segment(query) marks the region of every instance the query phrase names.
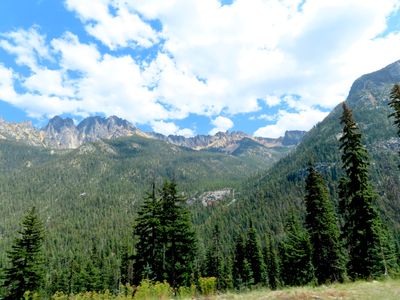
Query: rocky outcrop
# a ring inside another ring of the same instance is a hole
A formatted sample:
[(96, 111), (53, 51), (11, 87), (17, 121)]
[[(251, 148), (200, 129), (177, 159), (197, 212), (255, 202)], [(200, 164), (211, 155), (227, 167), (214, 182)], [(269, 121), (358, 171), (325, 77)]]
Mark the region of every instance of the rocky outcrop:
[(34, 146), (45, 146), (45, 134), (37, 130), (33, 127), (31, 122), (13, 123), (9, 123), (1, 119), (0, 120), (0, 140), (9, 140), (20, 141), (28, 144)]
[(156, 133), (146, 133), (138, 129), (128, 121), (115, 116), (106, 118), (98, 116), (89, 117), (83, 120), (77, 126), (71, 118), (63, 118), (56, 116), (49, 120), (48, 124), (40, 130), (35, 129), (31, 123), (10, 123), (0, 120), (0, 139), (6, 139), (22, 141), (30, 145), (38, 146), (42, 146), (54, 149), (75, 149), (86, 143), (98, 141), (104, 139), (112, 139), (134, 135), (157, 139), (179, 146), (190, 148), (196, 150), (206, 150), (223, 152), (231, 154), (238, 152), (243, 152), (243, 148), (249, 148), (249, 145), (265, 148), (273, 148), (297, 145), (301, 140), (304, 134), (304, 131), (287, 131), (284, 136), (276, 139), (268, 138), (255, 137), (240, 131), (228, 132), (219, 132), (214, 135), (198, 135), (194, 137), (186, 138), (182, 136), (171, 135), (167, 136)]
[(79, 147), (81, 143), (78, 136), (78, 131), (72, 119), (68, 118), (64, 119), (58, 116), (56, 116), (50, 120), (47, 126), (42, 129), (45, 134), (45, 139), (46, 143), (50, 148), (63, 149), (71, 149)]

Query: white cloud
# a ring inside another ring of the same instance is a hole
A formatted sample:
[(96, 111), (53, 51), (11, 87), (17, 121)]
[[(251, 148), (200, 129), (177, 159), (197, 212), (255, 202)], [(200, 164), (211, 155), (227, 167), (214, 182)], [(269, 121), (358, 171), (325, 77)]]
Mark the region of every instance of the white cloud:
[(20, 29), (12, 32), (0, 34), (0, 48), (2, 48), (9, 53), (16, 56), (16, 62), (20, 65), (25, 65), (32, 69), (36, 69), (38, 64), (44, 59), (51, 60), (51, 56), (45, 43), (45, 36), (38, 34), (37, 27), (33, 27), (28, 30), (24, 30)]
[(215, 127), (208, 133), (211, 135), (213, 135), (219, 132), (225, 132), (232, 128), (234, 125), (234, 123), (229, 118), (221, 116), (219, 116), (211, 122)]
[(12, 70), (10, 69), (5, 68), (1, 63), (0, 65), (0, 100), (6, 101), (13, 98), (16, 94), (13, 85), (13, 79), (14, 75)]
[(273, 115), (261, 114), (263, 115), (258, 116), (257, 119), (260, 120), (271, 121), (275, 121), (277, 118), (277, 116)]
[[(38, 114), (46, 115), (65, 112), (87, 114), (101, 112), (109, 115), (116, 114), (135, 123), (154, 124), (155, 121), (174, 124), (165, 120), (183, 119), (191, 113), (214, 118), (222, 113), (232, 115), (260, 111), (259, 98), (272, 108), (284, 103), (299, 113), (279, 113), (276, 124), (256, 131), (264, 135), (269, 131), (276, 135), (287, 129), (307, 129), (326, 115), (315, 109), (316, 105), (330, 109), (345, 99), (351, 84), (358, 76), (378, 69), (400, 58), (400, 32), (394, 32), (386, 36), (379, 35), (386, 30), (387, 17), (400, 6), (396, 0), (342, 0), (332, 1), (308, 0), (236, 0), (231, 5), (221, 6), (219, 0), (95, 0), (89, 1), (65, 0), (66, 7), (77, 14), (88, 33), (113, 51), (106, 50), (99, 44), (83, 42), (74, 34), (68, 32), (46, 44), (46, 37), (38, 33), (38, 27), (0, 35), (0, 47), (14, 55), (18, 64), (28, 66), (33, 73), (25, 76), (15, 72), (11, 78), (19, 81), (27, 89), (19, 98), (11, 94), (16, 91), (7, 87), (7, 99)], [(141, 61), (132, 48), (153, 46), (163, 40), (151, 63)], [(145, 21), (156, 19), (161, 23), (163, 29), (159, 33)], [(21, 103), (24, 95), (36, 95), (28, 101), (38, 101), (37, 107)], [(44, 67), (43, 60), (53, 60), (52, 69)], [(222, 126), (214, 125), (216, 130), (226, 131), (229, 124)], [(266, 122), (274, 121), (265, 110)], [(125, 47), (123, 54), (114, 51)], [(168, 125), (174, 133), (180, 130)], [(43, 105), (53, 99), (55, 104)]]
[(182, 129), (172, 122), (157, 121), (153, 121), (155, 122), (152, 122), (152, 128), (155, 132), (160, 133), (167, 136), (170, 135), (178, 135), (186, 137), (193, 137), (195, 134), (191, 129), (187, 128)]
[[(108, 47), (113, 50), (117, 48), (137, 45), (143, 47), (149, 47), (155, 44), (159, 40), (157, 32), (148, 24), (142, 20), (138, 14), (128, 8), (124, 1), (106, 1), (102, 0), (96, 1), (66, 0), (67, 8), (76, 12), (84, 23), (87, 32), (99, 40)], [(115, 16), (111, 13), (110, 8), (115, 9)]]
[(270, 95), (264, 98), (265, 103), (270, 107), (273, 107), (278, 105), (282, 102), (281, 101), (280, 97), (274, 95)]
[(37, 69), (34, 74), (28, 77), (22, 84), (29, 90), (33, 92), (36, 92), (42, 95), (56, 95), (70, 97), (74, 97), (74, 91), (72, 87), (66, 87), (63, 78), (63, 72), (57, 70), (41, 69)]
[(258, 129), (254, 134), (255, 136), (275, 138), (283, 136), (286, 130), (302, 130), (307, 131), (311, 129), (313, 125), (320, 121), (327, 116), (328, 113), (319, 111), (319, 110), (308, 108), (299, 112), (293, 113), (282, 110), (279, 111), (276, 124), (266, 126)]

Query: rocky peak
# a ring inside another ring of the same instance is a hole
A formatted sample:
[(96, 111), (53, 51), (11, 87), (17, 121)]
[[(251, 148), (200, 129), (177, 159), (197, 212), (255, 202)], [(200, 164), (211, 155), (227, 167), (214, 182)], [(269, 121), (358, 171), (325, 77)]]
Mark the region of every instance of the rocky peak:
[(80, 143), (78, 138), (78, 134), (76, 126), (71, 118), (66, 118), (64, 119), (58, 116), (56, 116), (50, 119), (48, 124), (43, 129), (46, 144), (51, 148), (57, 148), (64, 149), (75, 148), (79, 147)]
[(363, 106), (371, 108), (384, 103), (388, 101), (388, 92), (394, 84), (400, 82), (400, 60), (389, 65), (382, 69), (362, 76), (353, 83), (348, 96), (347, 101), (350, 107)]
[(48, 124), (44, 127), (43, 131), (53, 130), (57, 132), (61, 132), (67, 128), (75, 128), (75, 125), (72, 119), (70, 118), (66, 118), (64, 119), (59, 116), (56, 116), (49, 120)]
[(306, 131), (293, 130), (291, 131), (286, 131), (282, 141), (282, 145), (285, 146), (291, 146), (299, 144), (303, 138), (306, 133)]
[(0, 118), (0, 140), (11, 140), (18, 141), (34, 146), (45, 146), (44, 140), (44, 136), (33, 127), (31, 122), (13, 123), (9, 123)]
[(167, 136), (156, 133), (152, 133), (153, 138), (159, 139), (176, 145), (191, 148), (195, 150), (211, 150), (229, 153), (234, 153), (239, 147), (243, 147), (244, 144), (248, 146), (251, 141), (252, 144), (267, 148), (272, 148), (276, 147), (297, 145), (301, 140), (305, 133), (304, 131), (288, 131), (285, 135), (285, 137), (281, 137), (276, 139), (268, 138), (255, 137), (240, 131), (235, 131), (231, 132), (219, 132), (214, 135), (198, 135), (194, 137), (186, 138), (182, 136), (171, 135)]
[(113, 116), (107, 118), (96, 116), (84, 119), (78, 126), (79, 135), (80, 139), (84, 142), (91, 142), (96, 141), (100, 139), (109, 139), (132, 135), (136, 133), (137, 129), (129, 122), (120, 118)]

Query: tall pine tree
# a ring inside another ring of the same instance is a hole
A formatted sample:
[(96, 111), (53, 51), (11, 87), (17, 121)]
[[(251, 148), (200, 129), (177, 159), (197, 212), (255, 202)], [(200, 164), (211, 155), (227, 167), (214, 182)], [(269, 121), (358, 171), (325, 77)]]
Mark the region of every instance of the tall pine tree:
[(220, 233), (218, 225), (216, 225), (213, 232), (212, 239), (210, 246), (207, 251), (206, 256), (205, 276), (210, 277), (217, 277), (217, 289), (220, 290), (227, 288), (224, 283), (225, 276), (225, 272), (224, 259), (222, 251), (222, 246), (220, 238)]
[(183, 285), (189, 285), (193, 275), (195, 258), (197, 247), (197, 241), (191, 220), (190, 214), (185, 204), (184, 198), (178, 195), (176, 183), (166, 181), (163, 186), (160, 192), (160, 216), (161, 236), (162, 254), (163, 258), (162, 265), (162, 269), (164, 272), (164, 277), (174, 288)]
[(151, 280), (162, 281), (164, 277), (162, 266), (163, 266), (163, 259), (162, 252), (164, 248), (161, 243), (160, 206), (160, 200), (156, 198), (155, 184), (153, 184), (151, 193), (148, 193), (139, 211), (134, 227), (134, 236), (138, 239), (135, 245), (136, 253), (134, 257), (133, 271), (134, 283), (139, 284), (142, 279), (146, 278)]
[(244, 239), (242, 235), (238, 235), (236, 238), (235, 245), (233, 262), (232, 273), (233, 280), (233, 284), (236, 289), (241, 290), (248, 287), (254, 283), (253, 275), (248, 261), (246, 257), (246, 244)]
[(314, 268), (312, 262), (312, 247), (308, 233), (302, 226), (302, 225), (292, 211), (292, 213), (285, 226), (286, 236), (281, 245), (281, 258), (282, 262), (281, 273), (281, 277), (285, 285), (294, 286), (299, 286), (314, 282)]
[(397, 127), (398, 131), (398, 135), (400, 136), (400, 84), (395, 84), (392, 88), (390, 95), (390, 100), (388, 104), (393, 110), (393, 111), (394, 112), (389, 115), (390, 117), (394, 117), (394, 123)]
[(312, 246), (312, 255), (316, 278), (319, 284), (337, 281), (343, 281), (345, 274), (345, 265), (339, 239), (340, 234), (336, 217), (334, 212), (333, 205), (329, 198), (327, 189), (324, 181), (321, 175), (315, 170), (313, 166), (309, 166), (308, 175), (306, 179), (306, 189), (305, 204), (307, 213), (306, 216), (306, 227), (309, 233)]
[(280, 283), (279, 274), (280, 274), (279, 265), (279, 259), (276, 247), (274, 245), (271, 234), (268, 234), (266, 238), (266, 244), (263, 252), (267, 275), (268, 275), (268, 286), (273, 290), (277, 289)]
[(246, 257), (250, 265), (253, 274), (254, 284), (266, 285), (266, 270), (264, 261), (259, 240), (257, 234), (256, 230), (253, 226), (251, 221), (247, 234), (246, 253)]
[(5, 300), (12, 300), (21, 299), (26, 291), (36, 291), (40, 289), (43, 283), (43, 277), (44, 271), (43, 266), (42, 245), (44, 238), (44, 227), (38, 216), (34, 207), (28, 211), (22, 222), (22, 229), (18, 232), (20, 236), (16, 238), (7, 256), (10, 261), (10, 265), (5, 270), (3, 286), (6, 290)]
[(156, 195), (154, 185), (152, 193), (148, 196), (140, 210), (134, 228), (134, 234), (137, 238), (135, 259), (134, 263), (135, 283), (139, 282), (144, 278), (156, 281), (161, 281), (166, 280), (175, 288), (179, 286), (189, 284), (193, 274), (197, 240), (192, 225), (189, 211), (185, 206), (185, 202), (183, 198), (178, 195), (177, 187), (175, 183), (166, 181), (159, 192), (158, 198)]
[(395, 84), (392, 88), (390, 95), (390, 100), (388, 104), (393, 110), (393, 113), (390, 114), (389, 117), (394, 117), (394, 123), (397, 127), (397, 132), (400, 137), (400, 84)]
[(343, 134), (340, 140), (341, 144), (343, 168), (347, 176), (341, 180), (340, 189), (342, 211), (344, 212), (344, 233), (346, 240), (349, 259), (348, 264), (348, 272), (351, 278), (369, 278), (387, 274), (390, 269), (395, 267), (394, 259), (392, 251), (392, 243), (388, 232), (383, 225), (378, 212), (375, 206), (376, 197), (368, 177), (369, 160), (367, 151), (361, 140), (361, 134), (353, 118), (351, 109), (343, 102), (343, 114), (341, 118), (341, 123), (343, 126)]

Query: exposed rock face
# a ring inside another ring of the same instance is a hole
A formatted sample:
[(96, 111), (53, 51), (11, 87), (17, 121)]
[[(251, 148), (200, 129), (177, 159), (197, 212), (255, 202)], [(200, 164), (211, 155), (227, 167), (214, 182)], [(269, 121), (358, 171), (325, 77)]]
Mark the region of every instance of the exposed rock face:
[(112, 139), (126, 136), (130, 136), (138, 132), (137, 128), (127, 121), (114, 116), (107, 118), (97, 116), (84, 119), (77, 127), (70, 118), (63, 119), (57, 116), (50, 120), (48, 125), (43, 130), (45, 133), (47, 145), (52, 148), (65, 149), (74, 149), (85, 143), (98, 141), (102, 139)]
[(120, 118), (113, 116), (106, 118), (98, 116), (90, 117), (83, 120), (76, 126), (71, 118), (62, 118), (55, 115), (42, 130), (35, 129), (30, 122), (11, 124), (0, 119), (0, 139), (8, 139), (22, 141), (30, 145), (38, 146), (42, 146), (54, 149), (75, 149), (88, 142), (94, 142), (104, 139), (111, 139), (128, 136), (135, 135), (162, 140), (178, 146), (182, 146), (196, 150), (208, 150), (229, 153), (237, 153), (253, 147), (272, 148), (297, 145), (301, 140), (305, 132), (299, 131), (290, 131), (286, 132), (285, 136), (276, 139), (268, 138), (254, 137), (243, 132), (238, 131), (232, 132), (219, 132), (213, 136), (207, 135), (200, 135), (188, 138), (173, 135), (167, 136), (153, 132), (149, 133), (142, 132), (129, 122)]
[(45, 140), (45, 135), (37, 130), (32, 126), (31, 122), (14, 123), (10, 123), (3, 121), (5, 120), (0, 119), (0, 140), (12, 140), (21, 141), (33, 146), (45, 146), (44, 138)]
[(47, 126), (43, 128), (45, 135), (46, 144), (51, 148), (62, 149), (71, 149), (79, 147), (81, 143), (78, 137), (78, 131), (72, 119), (68, 118), (64, 119), (58, 116), (56, 116), (50, 120)]
[(295, 130), (297, 131), (286, 131), (282, 141), (282, 145), (285, 146), (290, 146), (299, 144), (304, 136), (306, 132), (304, 131), (299, 131)]
[(110, 139), (127, 136), (130, 136), (136, 133), (139, 130), (127, 121), (122, 119), (115, 116), (112, 116), (106, 119), (101, 117), (96, 116), (84, 119), (77, 127), (79, 134), (79, 140), (83, 143), (88, 142), (92, 142), (96, 141), (100, 139)]
[(305, 133), (305, 131), (287, 131), (284, 137), (276, 138), (277, 139), (269, 138), (255, 137), (239, 131), (232, 132), (219, 132), (213, 136), (207, 135), (199, 135), (194, 137), (186, 138), (185, 137), (172, 135), (166, 136), (152, 132), (152, 136), (156, 138), (173, 144), (190, 148), (197, 150), (215, 150), (230, 153), (237, 151), (243, 144), (247, 144), (251, 141), (256, 144), (261, 145), (267, 148), (272, 148), (286, 146), (293, 146), (298, 144), (301, 140)]

